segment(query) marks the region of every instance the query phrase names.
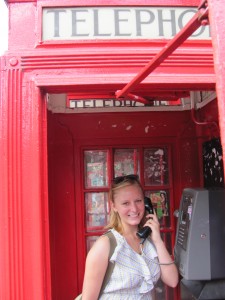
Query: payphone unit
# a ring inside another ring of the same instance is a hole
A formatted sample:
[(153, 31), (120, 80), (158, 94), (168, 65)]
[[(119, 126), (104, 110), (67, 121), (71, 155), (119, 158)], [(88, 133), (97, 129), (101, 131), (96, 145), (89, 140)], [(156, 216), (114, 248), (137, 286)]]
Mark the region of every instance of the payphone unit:
[(175, 257), (181, 276), (187, 280), (211, 280), (225, 278), (225, 189), (204, 189), (199, 188), (195, 189), (191, 188), (187, 188), (183, 190), (180, 204), (178, 222), (175, 247), (174, 251)]

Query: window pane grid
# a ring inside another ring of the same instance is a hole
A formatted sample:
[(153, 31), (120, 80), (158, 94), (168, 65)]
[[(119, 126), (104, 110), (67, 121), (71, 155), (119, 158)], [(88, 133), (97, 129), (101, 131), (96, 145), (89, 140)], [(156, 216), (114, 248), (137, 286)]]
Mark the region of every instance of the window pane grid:
[(85, 180), (84, 193), (85, 207), (86, 237), (87, 239), (95, 233), (99, 236), (104, 229), (104, 226), (108, 223), (109, 213), (108, 192), (109, 188), (111, 169), (113, 172), (112, 177), (131, 174), (138, 174), (141, 180), (146, 196), (150, 197), (159, 219), (162, 233), (165, 233), (171, 229), (171, 222), (170, 187), (169, 173), (168, 169), (169, 152), (167, 147), (155, 147), (141, 148), (143, 147), (131, 148), (122, 148), (118, 149), (112, 148), (101, 150), (84, 150), (84, 162)]

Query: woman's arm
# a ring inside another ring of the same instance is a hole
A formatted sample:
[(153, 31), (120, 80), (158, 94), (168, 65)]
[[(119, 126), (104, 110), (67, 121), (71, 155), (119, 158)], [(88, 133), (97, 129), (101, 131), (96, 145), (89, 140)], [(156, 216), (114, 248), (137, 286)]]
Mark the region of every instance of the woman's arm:
[(171, 287), (175, 287), (178, 283), (179, 279), (178, 271), (176, 266), (173, 262), (171, 257), (161, 237), (160, 230), (160, 225), (157, 217), (155, 213), (147, 216), (147, 217), (150, 217), (146, 224), (147, 225), (152, 229), (151, 238), (156, 248), (160, 265), (161, 271), (161, 278), (163, 282), (167, 285)]
[(157, 252), (160, 265), (161, 271), (161, 278), (164, 283), (169, 286), (174, 288), (175, 287), (177, 286), (179, 278), (177, 268), (174, 262), (172, 262), (172, 259), (165, 246), (164, 242), (162, 240), (160, 241), (154, 243), (154, 244), (156, 248)]
[(108, 265), (110, 245), (108, 237), (104, 236), (100, 237), (90, 250), (87, 256), (86, 261), (85, 272), (83, 284), (82, 296), (82, 300), (96, 300), (98, 299), (102, 284)]

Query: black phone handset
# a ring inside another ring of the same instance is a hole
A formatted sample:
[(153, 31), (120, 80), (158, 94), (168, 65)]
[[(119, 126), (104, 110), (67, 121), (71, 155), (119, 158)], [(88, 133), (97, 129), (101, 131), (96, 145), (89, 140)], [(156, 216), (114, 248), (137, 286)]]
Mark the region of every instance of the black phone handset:
[[(137, 236), (141, 239), (143, 239), (143, 243), (144, 242), (146, 238), (150, 235), (152, 231), (150, 227), (146, 226), (145, 225), (142, 229), (137, 232)], [(144, 200), (145, 208), (148, 214), (154, 214), (154, 209), (151, 201), (149, 197), (144, 197)]]

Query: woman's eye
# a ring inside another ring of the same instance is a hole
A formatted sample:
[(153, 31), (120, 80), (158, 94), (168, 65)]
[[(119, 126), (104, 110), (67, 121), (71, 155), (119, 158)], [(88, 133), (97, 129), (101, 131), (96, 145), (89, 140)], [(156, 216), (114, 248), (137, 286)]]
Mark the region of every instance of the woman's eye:
[(129, 206), (127, 205), (130, 203), (126, 202), (122, 204), (125, 206)]

